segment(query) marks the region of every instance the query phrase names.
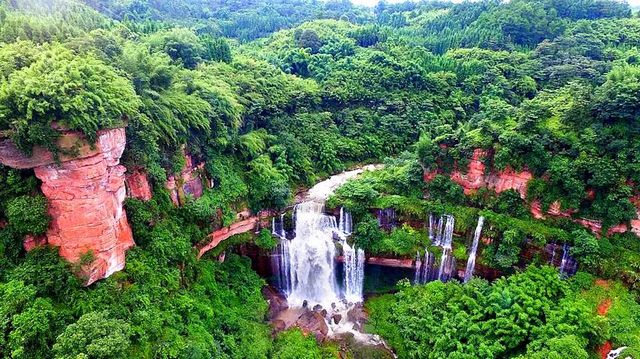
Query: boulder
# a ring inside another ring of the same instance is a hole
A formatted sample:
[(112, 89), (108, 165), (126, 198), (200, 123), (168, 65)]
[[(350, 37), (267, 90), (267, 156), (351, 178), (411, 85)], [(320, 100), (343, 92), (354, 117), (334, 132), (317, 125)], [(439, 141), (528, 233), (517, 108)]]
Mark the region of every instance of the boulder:
[(322, 340), (326, 338), (328, 334), (328, 327), (324, 318), (319, 312), (311, 311), (305, 311), (297, 320), (294, 326), (300, 328), (304, 333), (309, 334), (313, 334), (317, 339)]
[(262, 293), (269, 305), (268, 314), (268, 320), (274, 320), (278, 315), (280, 313), (288, 308), (288, 304), (285, 296), (272, 286), (266, 286), (262, 289)]

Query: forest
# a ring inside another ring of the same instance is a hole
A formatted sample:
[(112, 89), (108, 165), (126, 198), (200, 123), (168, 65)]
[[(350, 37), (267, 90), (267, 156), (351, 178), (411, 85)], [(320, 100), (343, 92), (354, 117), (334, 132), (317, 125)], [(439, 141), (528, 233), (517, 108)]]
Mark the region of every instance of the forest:
[[(39, 170), (0, 165), (0, 357), (7, 358), (438, 358), (594, 359), (624, 347), (620, 358), (640, 358), (640, 237), (640, 84), (640, 16), (638, 10), (620, 0), (512, 0), (379, 2), (373, 7), (354, 5), (348, 0), (105, 0), (0, 0), (0, 140), (12, 144), (27, 158), (48, 150), (56, 167), (83, 150), (58, 146), (69, 132), (81, 134), (94, 150), (105, 130), (124, 128), (127, 143), (119, 163), (127, 173), (145, 173), (153, 194), (145, 199), (128, 196), (123, 207), (136, 246), (126, 251), (126, 266), (87, 286), (83, 272), (96, 254), (84, 251), (76, 262), (69, 262), (53, 241), (31, 249), (27, 239), (47, 237), (59, 223)], [(379, 290), (360, 294), (369, 321), (359, 330), (382, 338), (386, 350), (371, 350), (341, 339), (318, 338), (303, 328), (274, 329), (265, 288), (273, 285), (247, 250), (273, 257), (288, 239), (275, 231), (278, 217), (289, 231), (301, 206), (300, 194), (331, 176), (372, 163), (378, 167), (344, 183), (329, 196), (322, 213), (340, 213), (339, 227), (348, 238), (335, 245), (347, 271), (346, 247), (363, 250), (363, 262), (375, 257), (417, 263), (426, 255), (453, 257), (464, 271), (476, 225), (475, 275), (471, 280), (413, 280), (413, 274)], [(211, 234), (233, 225), (244, 210), (259, 217), (257, 230), (231, 236), (208, 253), (198, 253)], [(192, 163), (203, 163), (196, 171), (204, 187), (199, 195), (181, 194), (177, 204), (167, 183), (193, 168)], [(449, 247), (433, 242), (432, 220), (439, 215), (453, 215)], [(501, 189), (494, 184), (502, 174), (528, 176), (525, 187)], [(567, 256), (578, 264), (572, 275), (558, 274), (557, 264)], [(345, 210), (353, 217), (353, 231), (343, 228)], [(394, 213), (387, 227), (381, 219), (386, 210)], [(479, 187), (469, 178), (493, 178)], [(262, 229), (261, 212), (271, 215)]]

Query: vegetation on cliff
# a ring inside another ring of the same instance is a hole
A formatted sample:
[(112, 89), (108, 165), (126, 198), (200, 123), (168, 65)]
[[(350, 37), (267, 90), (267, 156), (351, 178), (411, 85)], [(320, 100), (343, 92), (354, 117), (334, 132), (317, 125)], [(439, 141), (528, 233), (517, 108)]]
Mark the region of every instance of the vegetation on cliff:
[[(10, 138), (27, 154), (37, 145), (53, 150), (61, 130), (75, 130), (95, 142), (97, 130), (126, 125), (127, 143), (122, 164), (148, 174), (155, 194), (149, 202), (129, 199), (126, 208), (138, 247), (128, 252), (126, 269), (85, 289), (73, 274), (80, 269), (61, 262), (54, 249), (24, 250), (23, 241), (43, 234), (49, 224), (47, 207), (31, 170), (0, 169), (0, 356), (19, 358), (185, 358), (290, 358), (304, 351), (314, 358), (332, 354), (295, 330), (273, 338), (264, 320), (267, 306), (259, 290), (265, 283), (251, 270), (249, 260), (229, 253), (221, 264), (211, 254), (197, 261), (194, 248), (212, 230), (231, 223), (238, 210), (280, 208), (290, 205), (295, 189), (357, 163), (385, 161), (385, 169), (346, 184), (328, 203), (351, 209), (357, 224), (353, 240), (370, 254), (412, 257), (429, 243), (426, 234), (410, 222), (426, 223), (428, 213), (455, 213), (457, 233), (468, 233), (482, 214), (487, 220), (486, 236), (494, 241), (482, 249), (479, 261), (508, 275), (520, 271), (523, 249), (556, 241), (572, 243), (572, 254), (582, 262), (581, 270), (600, 277), (620, 279), (608, 329), (594, 313), (595, 299), (603, 296), (578, 279), (563, 283), (549, 268), (533, 268), (490, 284), (476, 279), (468, 285), (433, 283), (418, 287), (402, 286), (399, 293), (372, 301), (372, 329), (384, 335), (402, 357), (445, 357), (455, 353), (462, 357), (586, 357), (607, 338), (617, 345), (629, 345), (638, 356), (637, 295), (640, 284), (640, 241), (632, 234), (606, 235), (606, 228), (637, 218), (635, 200), (640, 180), (640, 19), (622, 2), (611, 0), (487, 0), (454, 4), (442, 1), (390, 4), (382, 2), (370, 10), (344, 1), (287, 0), (267, 1), (184, 1), (0, 0), (0, 138)], [(530, 170), (534, 177), (523, 200), (517, 191), (478, 190), (470, 197), (446, 175), (456, 168), (464, 169), (475, 149), (485, 149), (487, 170)], [(198, 199), (187, 197), (184, 206), (175, 209), (164, 186), (169, 177), (184, 170), (186, 150), (195, 162), (203, 161), (202, 174), (211, 184)], [(538, 200), (545, 212), (555, 202), (583, 217), (602, 221), (605, 230), (600, 240), (569, 219), (534, 220), (529, 206)], [(407, 225), (385, 232), (370, 215), (370, 209), (394, 208)], [(256, 242), (268, 249), (275, 244), (263, 232)], [(424, 171), (439, 174), (425, 184)]]

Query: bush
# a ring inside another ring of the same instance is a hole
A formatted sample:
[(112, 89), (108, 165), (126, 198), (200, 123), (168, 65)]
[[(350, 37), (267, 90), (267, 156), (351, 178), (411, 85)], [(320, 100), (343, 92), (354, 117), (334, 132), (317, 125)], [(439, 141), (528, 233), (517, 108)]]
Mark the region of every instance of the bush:
[(278, 242), (273, 236), (269, 229), (263, 228), (258, 235), (255, 240), (255, 244), (260, 248), (266, 250), (273, 250), (277, 246)]
[(19, 236), (23, 236), (27, 234), (40, 235), (44, 234), (48, 227), (50, 218), (47, 211), (47, 199), (40, 195), (36, 196), (30, 196), (25, 195), (16, 197), (9, 201), (7, 205), (7, 219), (12, 228)]

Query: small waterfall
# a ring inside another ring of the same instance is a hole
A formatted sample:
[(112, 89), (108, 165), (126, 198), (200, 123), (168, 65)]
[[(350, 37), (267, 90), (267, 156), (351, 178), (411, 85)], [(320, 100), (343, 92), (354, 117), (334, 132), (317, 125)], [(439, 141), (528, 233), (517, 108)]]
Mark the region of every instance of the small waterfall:
[(414, 279), (414, 284), (420, 284), (422, 262), (420, 256), (419, 252), (416, 252), (415, 264)]
[(446, 222), (443, 233), (441, 241), (443, 250), (441, 258), (440, 266), (438, 276), (438, 280), (445, 281), (449, 280), (453, 276), (453, 272), (455, 268), (455, 259), (452, 255), (452, 245), (453, 233), (455, 221), (455, 217), (449, 215), (445, 216)]
[(291, 281), (290, 256), (289, 240), (283, 237), (279, 242), (272, 257), (272, 263), (274, 270), (274, 274), (276, 278), (276, 284), (285, 295), (290, 295), (292, 283)]
[(468, 282), (472, 278), (476, 260), (476, 256), (480, 238), (484, 222), (484, 216), (479, 216), (478, 221), (474, 234), (472, 245), (470, 249), (468, 259), (464, 276), (464, 283)]
[(352, 247), (345, 241), (341, 244), (343, 245), (344, 261), (344, 279), (345, 299), (349, 302), (355, 303), (363, 301), (363, 291), (364, 275), (365, 255), (364, 250)]
[(436, 271), (435, 262), (435, 258), (434, 254), (425, 249), (425, 253), (423, 258), (421, 258), (418, 252), (416, 258), (416, 264), (414, 276), (414, 284), (424, 284), (431, 281), (438, 279), (438, 274)]
[(551, 257), (549, 261), (549, 265), (553, 265), (555, 259), (556, 253), (556, 246), (555, 241), (552, 245), (552, 253)]
[(276, 217), (272, 217), (272, 235), (278, 238), (282, 239), (286, 239), (286, 231), (284, 225), (284, 219), (285, 213), (282, 213), (279, 218), (279, 221), (276, 221)]
[(342, 233), (346, 236), (348, 236), (352, 234), (352, 217), (350, 212), (341, 207), (340, 210), (339, 228)]
[(567, 263), (569, 260), (569, 254), (568, 245), (565, 243), (563, 246), (563, 253), (560, 266), (559, 269), (561, 278), (562, 277), (564, 277), (566, 273), (565, 274)]
[(449, 216), (440, 216), (436, 221), (433, 216), (434, 215), (430, 215), (429, 220), (429, 237), (433, 245), (438, 246), (443, 246), (444, 225), (445, 221)]
[(395, 209), (390, 208), (383, 209), (377, 210), (377, 215), (378, 223), (380, 227), (386, 230), (390, 230), (396, 227), (396, 216)]
[(555, 242), (546, 244), (544, 248), (544, 252), (548, 259), (548, 265), (557, 267), (559, 271), (560, 278), (564, 278), (572, 276), (577, 272), (578, 262), (570, 254), (571, 246), (566, 243), (560, 244)]

